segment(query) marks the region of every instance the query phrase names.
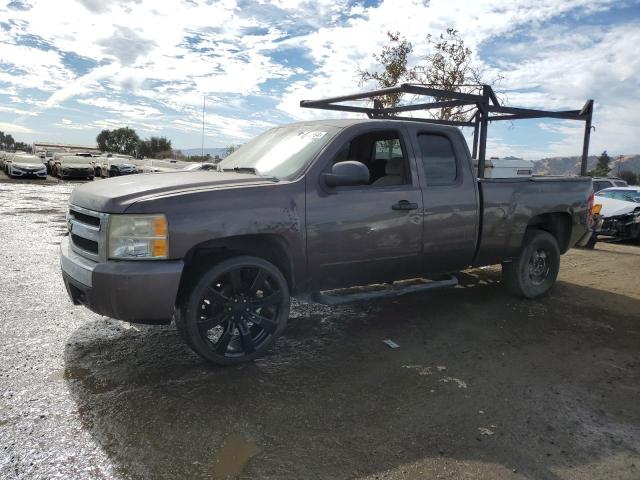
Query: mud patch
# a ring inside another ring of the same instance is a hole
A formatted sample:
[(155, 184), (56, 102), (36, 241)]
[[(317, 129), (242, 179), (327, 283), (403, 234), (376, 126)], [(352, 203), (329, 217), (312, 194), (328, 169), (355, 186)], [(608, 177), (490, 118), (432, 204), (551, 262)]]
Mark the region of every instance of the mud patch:
[(49, 376), (49, 380), (64, 380), (79, 381), (88, 392), (98, 394), (105, 393), (115, 389), (116, 385), (112, 382), (103, 378), (96, 378), (93, 374), (91, 370), (81, 367), (66, 367), (63, 371), (57, 372)]
[(232, 433), (227, 436), (222, 447), (216, 454), (211, 464), (212, 476), (213, 480), (232, 480), (238, 478), (251, 458), (259, 452), (259, 449), (254, 442), (246, 439), (238, 434)]

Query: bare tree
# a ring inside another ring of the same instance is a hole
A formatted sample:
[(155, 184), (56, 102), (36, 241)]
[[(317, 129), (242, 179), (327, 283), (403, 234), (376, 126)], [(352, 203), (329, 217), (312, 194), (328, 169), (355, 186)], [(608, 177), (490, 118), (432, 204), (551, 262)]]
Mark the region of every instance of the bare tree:
[[(381, 70), (373, 72), (358, 70), (357, 75), (361, 86), (364, 82), (375, 80), (379, 88), (395, 86), (404, 82), (421, 84), (427, 86), (455, 92), (472, 93), (481, 93), (483, 84), (494, 85), (501, 78), (487, 79), (481, 69), (473, 60), (472, 50), (467, 46), (457, 30), (449, 27), (445, 32), (436, 37), (427, 34), (426, 41), (428, 53), (413, 65), (409, 65), (409, 58), (414, 49), (412, 43), (408, 41), (399, 33), (387, 32), (388, 42), (380, 53), (373, 56)], [(475, 108), (467, 106), (443, 108), (430, 112), (435, 118), (450, 120), (469, 120), (469, 113)], [(400, 101), (400, 93), (383, 98), (384, 107), (397, 106)]]

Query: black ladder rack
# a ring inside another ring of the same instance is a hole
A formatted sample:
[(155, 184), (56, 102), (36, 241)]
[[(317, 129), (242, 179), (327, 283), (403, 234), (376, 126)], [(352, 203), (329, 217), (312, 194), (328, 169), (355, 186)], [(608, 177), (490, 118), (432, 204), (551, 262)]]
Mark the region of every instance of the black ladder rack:
[[(482, 94), (462, 93), (413, 84), (403, 84), (399, 86), (318, 100), (302, 100), (299, 107), (358, 113), (362, 113), (373, 119), (385, 119), (406, 120), (444, 125), (474, 127), (472, 157), (478, 160), (478, 178), (484, 177), (488, 123), (495, 121), (542, 118), (555, 118), (585, 121), (585, 125), (580, 175), (585, 176), (587, 172), (587, 161), (592, 124), (593, 100), (589, 99), (580, 110), (555, 111), (501, 106), (499, 101), (490, 85), (479, 85), (482, 89)], [(476, 110), (469, 121), (458, 121), (396, 116), (397, 113), (460, 106), (465, 105), (475, 106)], [(431, 97), (436, 101), (385, 108), (379, 98), (386, 95), (403, 93)], [(345, 105), (341, 103), (366, 99), (373, 100), (373, 107)]]

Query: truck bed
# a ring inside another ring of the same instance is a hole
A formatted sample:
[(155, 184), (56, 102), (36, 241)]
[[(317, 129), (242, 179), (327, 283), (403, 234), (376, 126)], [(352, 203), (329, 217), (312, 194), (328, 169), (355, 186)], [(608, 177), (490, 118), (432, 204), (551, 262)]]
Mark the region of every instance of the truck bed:
[(569, 228), (568, 238), (560, 247), (563, 252), (575, 244), (588, 228), (588, 200), (593, 191), (591, 177), (534, 176), (523, 178), (479, 179), (478, 184), (480, 204), (480, 214), (479, 243), (476, 250), (474, 266), (492, 265), (508, 259), (517, 257), (527, 227), (544, 215), (552, 215), (561, 223), (566, 223)]

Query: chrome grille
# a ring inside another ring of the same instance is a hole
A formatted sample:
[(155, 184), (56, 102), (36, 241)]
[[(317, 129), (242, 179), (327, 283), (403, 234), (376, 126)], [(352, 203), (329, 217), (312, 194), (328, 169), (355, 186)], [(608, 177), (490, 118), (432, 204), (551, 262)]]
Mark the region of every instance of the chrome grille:
[(70, 205), (67, 220), (67, 224), (70, 235), (70, 242), (72, 250), (78, 254), (97, 262), (106, 261), (107, 257), (106, 246), (106, 239), (109, 214), (98, 212), (73, 205)]

